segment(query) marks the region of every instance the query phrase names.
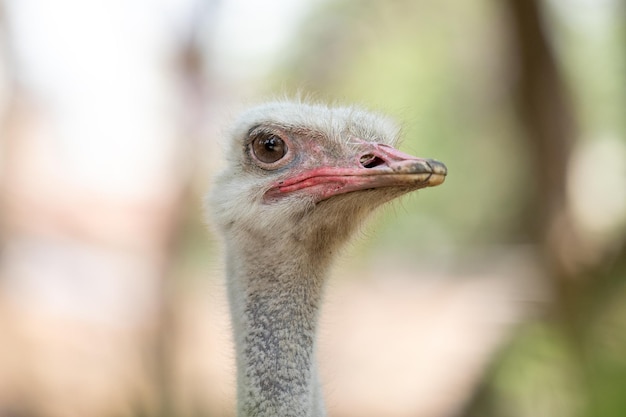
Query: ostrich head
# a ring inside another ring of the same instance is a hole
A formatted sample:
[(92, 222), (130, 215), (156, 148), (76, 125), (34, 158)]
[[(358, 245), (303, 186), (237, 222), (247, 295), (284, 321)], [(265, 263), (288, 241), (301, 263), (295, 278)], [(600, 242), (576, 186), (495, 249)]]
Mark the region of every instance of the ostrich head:
[(217, 179), (211, 199), (215, 219), (227, 236), (235, 240), (246, 240), (252, 237), (258, 242), (269, 242), (273, 245), (286, 242), (294, 249), (293, 242), (319, 255), (330, 251), (344, 240), (366, 215), (382, 204), (410, 191), (441, 184), (445, 179), (446, 167), (437, 161), (413, 157), (394, 149), (398, 139), (399, 128), (392, 122), (381, 116), (350, 107), (331, 108), (321, 105), (284, 102), (273, 102), (249, 110), (235, 123), (227, 156), (227, 167)]

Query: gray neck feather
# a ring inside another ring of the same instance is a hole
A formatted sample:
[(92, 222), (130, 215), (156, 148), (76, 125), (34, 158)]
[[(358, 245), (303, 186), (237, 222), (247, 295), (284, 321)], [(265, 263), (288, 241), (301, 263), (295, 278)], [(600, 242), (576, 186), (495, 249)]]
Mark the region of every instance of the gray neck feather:
[[(245, 266), (234, 260), (241, 259), (234, 251), (229, 251), (227, 262), (229, 272), (228, 288), (235, 335), (237, 358), (238, 417), (323, 417), (325, 414), (315, 361), (316, 331), (325, 275), (328, 262), (310, 259), (313, 262), (292, 261), (261, 258), (258, 253), (247, 253)], [(292, 259), (299, 257), (291, 253), (288, 257)]]
[(373, 204), (364, 204), (348, 193), (341, 201), (356, 203), (337, 206), (322, 203), (295, 219), (288, 218), (272, 227), (255, 227), (254, 222), (234, 222), (224, 228), (227, 260), (228, 289), (236, 343), (237, 363), (238, 417), (322, 417), (326, 415), (315, 361), (316, 332), (325, 280), (330, 265), (339, 247), (343, 245), (357, 225), (371, 210)]

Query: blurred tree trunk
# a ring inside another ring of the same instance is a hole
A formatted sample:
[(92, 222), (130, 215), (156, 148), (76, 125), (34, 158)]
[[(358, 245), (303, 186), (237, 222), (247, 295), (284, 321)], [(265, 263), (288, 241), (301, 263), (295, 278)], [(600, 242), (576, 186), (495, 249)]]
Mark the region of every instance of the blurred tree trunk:
[(552, 282), (555, 293), (555, 313), (566, 321), (571, 320), (573, 311), (572, 300), (579, 284), (576, 270), (569, 267), (567, 254), (577, 251), (581, 245), (568, 212), (566, 198), (568, 163), (577, 134), (577, 129), (572, 103), (556, 58), (549, 42), (549, 35), (539, 0), (509, 0), (505, 3), (509, 9), (513, 59), (517, 62), (518, 76), (514, 89), (516, 103), (518, 107), (520, 120), (529, 153), (530, 165), (528, 171), (532, 187), (521, 223), (529, 234), (528, 239), (540, 248), (548, 277)]
[(530, 233), (530, 241), (542, 243), (549, 240), (548, 235), (559, 215), (564, 211), (567, 165), (576, 133), (575, 119), (568, 93), (555, 57), (550, 47), (538, 0), (507, 0), (506, 4), (510, 14), (513, 61), (517, 63), (518, 75), (514, 89), (522, 126), (525, 131), (525, 138), (530, 152), (531, 166), (529, 172), (535, 193), (528, 200), (528, 205), (523, 222)]
[[(202, 40), (202, 28), (214, 26), (213, 20), (219, 2), (215, 0), (192, 1), (190, 8), (194, 11), (190, 14), (186, 33), (182, 35), (175, 52), (174, 64), (184, 112), (180, 117), (180, 136), (191, 142), (183, 151), (180, 157), (181, 161), (193, 161), (202, 132), (208, 97), (206, 71), (207, 52), (203, 50)], [(178, 314), (180, 307), (177, 303), (178, 297), (181, 292), (181, 283), (178, 277), (166, 276), (161, 280), (159, 317), (153, 341), (153, 358), (152, 365), (154, 386), (157, 404), (156, 416), (169, 417), (177, 414), (176, 358), (180, 344), (178, 323)], [(181, 198), (175, 218), (173, 232), (169, 237), (167, 246), (172, 255), (182, 246), (182, 236), (186, 213), (184, 205), (197, 204), (191, 197), (191, 172), (185, 172), (188, 176), (185, 186), (181, 191)], [(169, 276), (174, 269), (171, 264), (165, 270)], [(167, 258), (172, 262), (173, 256)]]
[(542, 13), (540, 0), (508, 0), (506, 4), (509, 11), (513, 61), (517, 63), (518, 75), (513, 89), (522, 129), (529, 154), (529, 181), (531, 188), (521, 222), (530, 242), (538, 247), (547, 277), (554, 292), (552, 313), (568, 327), (573, 324), (581, 283), (578, 269), (572, 266), (571, 254), (578, 252), (582, 245), (574, 227), (568, 210), (566, 196), (569, 158), (578, 133), (572, 103), (558, 61), (550, 44), (546, 18)]
[[(585, 309), (590, 298), (597, 297), (605, 286), (606, 271), (612, 263), (618, 264), (622, 256), (617, 253), (605, 253), (593, 259), (586, 259), (587, 247), (573, 222), (567, 202), (568, 163), (578, 135), (578, 127), (570, 95), (556, 57), (551, 48), (547, 31), (547, 17), (542, 13), (541, 0), (509, 0), (505, 3), (509, 9), (513, 58), (517, 61), (519, 73), (514, 88), (516, 102), (530, 157), (529, 178), (533, 187), (521, 222), (529, 232), (528, 239), (540, 249), (547, 279), (551, 281), (554, 294), (551, 316), (559, 322), (576, 342), (583, 337), (584, 316), (590, 312)], [(618, 248), (624, 246), (624, 240), (615, 243)]]
[[(517, 72), (513, 88), (515, 102), (529, 155), (528, 182), (531, 187), (520, 222), (526, 239), (538, 249), (546, 279), (552, 291), (544, 322), (563, 337), (569, 354), (573, 357), (572, 363), (576, 368), (574, 374), (584, 398), (576, 398), (584, 404), (574, 415), (597, 415), (598, 397), (591, 374), (593, 373), (589, 349), (593, 342), (589, 331), (594, 311), (614, 288), (616, 279), (625, 268), (626, 254), (623, 240), (618, 254), (605, 254), (589, 263), (586, 257), (585, 243), (581, 239), (572, 220), (567, 204), (567, 188), (568, 164), (578, 133), (575, 114), (566, 83), (549, 40), (547, 17), (542, 11), (542, 2), (538, 0), (508, 0), (504, 3), (510, 18), (510, 52)], [(493, 404), (504, 399), (495, 398), (489, 373), (464, 415), (498, 416)], [(500, 357), (495, 360), (494, 367), (507, 367), (506, 352), (503, 351), (504, 363)], [(505, 351), (513, 349), (520, 340), (515, 338)], [(518, 415), (525, 415), (524, 411), (517, 411)], [(556, 389), (548, 384), (545, 389)]]

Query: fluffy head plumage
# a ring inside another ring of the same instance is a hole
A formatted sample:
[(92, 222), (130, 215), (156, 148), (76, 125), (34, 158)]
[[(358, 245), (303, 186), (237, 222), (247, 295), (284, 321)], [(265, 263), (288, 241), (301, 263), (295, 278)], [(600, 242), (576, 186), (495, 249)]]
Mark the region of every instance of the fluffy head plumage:
[[(330, 107), (323, 105), (278, 101), (264, 104), (250, 109), (241, 115), (234, 124), (230, 132), (230, 143), (227, 149), (226, 166), (216, 179), (209, 199), (212, 216), (219, 228), (234, 236), (250, 234), (280, 236), (286, 232), (309, 231), (316, 222), (322, 228), (338, 229), (361, 220), (364, 215), (380, 204), (406, 191), (395, 189), (380, 189), (342, 195), (317, 204), (311, 197), (304, 194), (294, 195), (269, 204), (264, 201), (264, 196), (275, 181), (293, 172), (316, 163), (333, 164), (349, 156), (359, 144), (357, 140), (394, 146), (398, 143), (399, 127), (388, 118), (354, 107)], [(290, 164), (277, 170), (266, 170), (255, 164), (250, 157), (250, 132), (260, 128), (277, 129), (289, 136), (298, 154)], [(320, 155), (313, 155), (312, 144), (314, 140), (316, 150), (321, 150), (329, 156), (320, 162)]]

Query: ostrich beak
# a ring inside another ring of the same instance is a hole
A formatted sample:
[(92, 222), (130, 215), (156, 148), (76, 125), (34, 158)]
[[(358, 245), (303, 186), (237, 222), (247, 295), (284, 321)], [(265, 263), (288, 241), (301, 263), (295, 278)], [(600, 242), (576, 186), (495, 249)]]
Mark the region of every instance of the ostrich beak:
[(270, 200), (286, 196), (301, 190), (314, 197), (317, 202), (327, 199), (334, 196), (351, 192), (389, 187), (405, 188), (410, 191), (439, 185), (443, 183), (447, 174), (447, 167), (442, 163), (432, 159), (419, 158), (403, 153), (388, 145), (359, 141), (362, 145), (360, 151), (347, 161), (339, 166), (325, 166), (312, 168), (298, 174), (275, 183), (265, 196)]

